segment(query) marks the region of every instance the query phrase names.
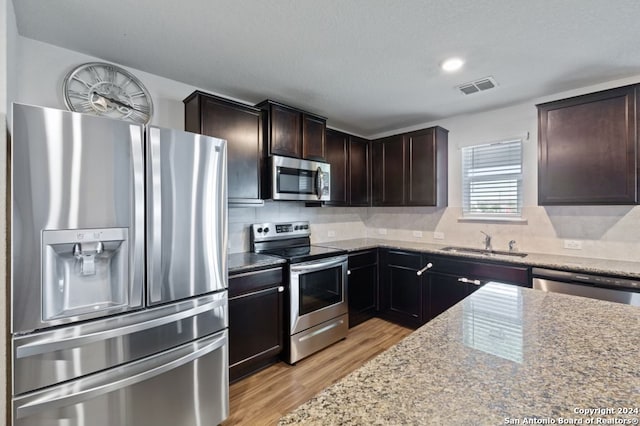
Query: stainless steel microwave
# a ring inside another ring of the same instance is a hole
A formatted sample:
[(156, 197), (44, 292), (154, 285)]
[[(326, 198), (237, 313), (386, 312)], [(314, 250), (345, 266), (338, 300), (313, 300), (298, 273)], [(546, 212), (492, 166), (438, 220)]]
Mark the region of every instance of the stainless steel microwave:
[(275, 156), (271, 156), (272, 196), (273, 200), (293, 200), (316, 201), (326, 201), (330, 200), (330, 165), (324, 162), (312, 161), (273, 155)]

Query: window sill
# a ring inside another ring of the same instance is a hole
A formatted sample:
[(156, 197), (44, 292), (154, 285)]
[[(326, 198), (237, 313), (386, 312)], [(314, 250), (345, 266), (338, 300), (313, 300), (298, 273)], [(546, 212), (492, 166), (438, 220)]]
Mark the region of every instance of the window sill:
[(528, 224), (528, 219), (520, 217), (503, 217), (495, 216), (493, 217), (489, 216), (485, 217), (479, 216), (463, 216), (465, 217), (460, 217), (456, 220), (462, 223), (466, 222), (471, 223), (475, 222), (492, 223), (490, 222), (499, 223), (505, 223), (524, 224)]

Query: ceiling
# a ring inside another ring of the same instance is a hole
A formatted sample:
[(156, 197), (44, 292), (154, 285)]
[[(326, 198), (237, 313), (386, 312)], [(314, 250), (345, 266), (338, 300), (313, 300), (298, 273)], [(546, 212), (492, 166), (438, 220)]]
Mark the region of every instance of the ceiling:
[[(457, 115), (492, 109), (575, 88), (640, 74), (640, 2), (636, 0), (439, 0), (180, 0), (57, 0), (14, 0), (18, 31), (22, 35), (199, 87), (222, 95), (255, 103), (269, 98), (328, 117), (330, 126), (368, 136)], [(492, 75), (499, 84), (495, 89), (465, 96), (456, 89), (457, 85)], [(460, 56), (467, 62), (462, 70), (448, 75), (439, 68), (442, 61), (451, 56)]]

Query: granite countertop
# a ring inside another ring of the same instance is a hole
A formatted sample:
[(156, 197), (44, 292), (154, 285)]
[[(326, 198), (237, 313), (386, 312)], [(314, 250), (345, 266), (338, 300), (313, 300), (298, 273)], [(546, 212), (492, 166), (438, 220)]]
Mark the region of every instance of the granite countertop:
[(444, 245), (381, 239), (364, 238), (348, 240), (319, 243), (315, 245), (319, 245), (346, 250), (351, 252), (366, 249), (380, 247), (419, 251), (429, 253), (485, 260), (493, 260), (508, 263), (587, 273), (622, 276), (634, 279), (640, 279), (640, 262), (620, 261), (614, 260), (567, 256), (537, 253), (528, 253), (526, 257), (520, 257), (501, 255), (490, 256), (479, 254), (443, 251)]
[(250, 252), (244, 253), (233, 253), (228, 255), (228, 271), (230, 275), (278, 266), (282, 265), (287, 262), (284, 259), (272, 256), (262, 254), (258, 254)]
[[(632, 306), (554, 293), (547, 293), (510, 285), (490, 283), (413, 333), (398, 344), (362, 366), (280, 420), (281, 425), (301, 424), (310, 425), (382, 425), (455, 424), (478, 425), (531, 424), (562, 424), (559, 419), (581, 419), (583, 425), (593, 418), (593, 424), (612, 424), (597, 419), (627, 419), (630, 424), (637, 424), (640, 414), (640, 370), (638, 366), (638, 349), (640, 345), (640, 309)], [(618, 412), (619, 408), (635, 410), (630, 413)]]

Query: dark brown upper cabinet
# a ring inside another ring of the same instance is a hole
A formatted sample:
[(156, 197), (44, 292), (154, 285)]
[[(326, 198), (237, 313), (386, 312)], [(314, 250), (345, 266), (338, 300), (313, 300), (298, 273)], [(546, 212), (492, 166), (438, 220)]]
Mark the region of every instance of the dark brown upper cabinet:
[(265, 100), (256, 106), (264, 111), (264, 132), (267, 136), (267, 149), (269, 155), (277, 155), (323, 161), (325, 160), (325, 136), (326, 118), (306, 112), (269, 100)]
[(403, 135), (397, 135), (373, 141), (372, 146), (372, 167), (373, 205), (378, 206), (401, 206), (405, 204), (405, 162), (406, 158), (405, 151), (405, 145)]
[(349, 163), (348, 149), (349, 143), (349, 135), (332, 129), (326, 129), (326, 159), (331, 167), (331, 180), (330, 185), (331, 200), (325, 204), (344, 206), (348, 204), (348, 195)]
[(440, 127), (430, 128), (383, 138), (372, 142), (373, 159), (372, 164), (373, 205), (380, 206), (434, 206), (443, 207), (447, 205), (448, 187), (448, 131)]
[(634, 204), (638, 202), (637, 190), (638, 176), (636, 165), (638, 160), (637, 139), (638, 118), (636, 111), (638, 100), (638, 86), (626, 86), (618, 88), (538, 105), (539, 143), (538, 182), (538, 205), (597, 205)]
[(260, 109), (197, 91), (195, 91), (184, 100), (185, 108), (185, 130), (227, 140), (228, 198), (230, 204), (262, 204), (261, 187), (262, 171), (264, 166), (262, 149), (263, 145), (262, 114)]
[(302, 158), (318, 160), (325, 160), (325, 145), (326, 141), (325, 137), (326, 123), (326, 119), (304, 113), (302, 115)]
[(348, 147), (349, 160), (348, 187), (348, 197), (350, 206), (367, 206), (371, 205), (371, 166), (370, 141), (365, 139), (350, 135)]
[(326, 160), (331, 166), (331, 201), (324, 203), (329, 205), (344, 206), (370, 206), (370, 166), (369, 141), (355, 136), (331, 129), (326, 129)]

